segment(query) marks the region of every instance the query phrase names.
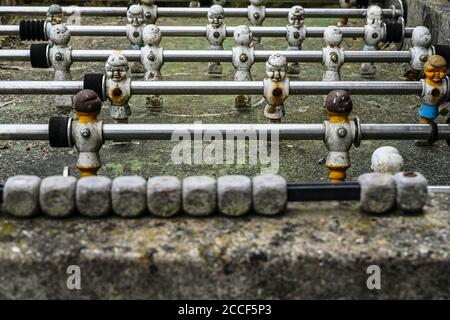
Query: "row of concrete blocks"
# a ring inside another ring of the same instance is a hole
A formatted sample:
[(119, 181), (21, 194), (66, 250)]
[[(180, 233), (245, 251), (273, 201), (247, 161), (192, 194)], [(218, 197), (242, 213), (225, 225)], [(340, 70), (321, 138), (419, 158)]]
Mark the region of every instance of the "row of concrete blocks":
[[(286, 180), (278, 175), (263, 175), (252, 178), (237, 175), (235, 176), (224, 176), (217, 179), (205, 176), (188, 177), (183, 180), (170, 176), (155, 177), (148, 180), (137, 176), (126, 176), (113, 179), (100, 176), (87, 177), (78, 180), (74, 177), (55, 176), (42, 179), (36, 176), (18, 176), (7, 179), (3, 194), (3, 211), (18, 217), (30, 217), (41, 212), (53, 217), (66, 217), (76, 212), (89, 217), (102, 217), (112, 212), (122, 217), (138, 217), (149, 212), (155, 216), (170, 217), (182, 211), (193, 216), (207, 216), (217, 211), (228, 216), (240, 216), (252, 211), (258, 214), (268, 216), (280, 214), (285, 211), (288, 200)], [(414, 213), (422, 210), (428, 199), (427, 181), (420, 173), (410, 172), (399, 172), (393, 176), (388, 174), (376, 173), (363, 174), (358, 179), (361, 189), (360, 207), (363, 211), (374, 214), (386, 213), (396, 207), (406, 213)]]
[(28, 217), (33, 216), (41, 212), (52, 217), (65, 217), (77, 212), (82, 215), (90, 217), (100, 217), (112, 213), (125, 217), (136, 217), (149, 213), (156, 216), (165, 217), (173, 216), (182, 211), (193, 216), (206, 216), (218, 211), (223, 214), (231, 216), (238, 216), (246, 214), (252, 210), (257, 214), (266, 215), (275, 215), (284, 212), (287, 204), (287, 184), (285, 179), (276, 175), (265, 175), (257, 176), (252, 179), (245, 176), (224, 176), (217, 179), (205, 176), (194, 176), (181, 180), (177, 177), (169, 176), (154, 177), (147, 180), (138, 176), (125, 176), (112, 179), (102, 176), (85, 177), (78, 180), (74, 177), (54, 176), (42, 179), (36, 176), (22, 176), (10, 177), (5, 184), (3, 195), (3, 211), (18, 217)]
[(383, 214), (388, 212), (395, 208), (404, 213), (410, 213), (414, 214), (422, 211), (428, 200), (428, 181), (423, 175), (417, 172), (398, 172), (393, 175), (389, 174), (375, 172), (363, 174), (357, 178), (361, 188), (360, 197), (360, 207), (362, 211), (373, 214)]

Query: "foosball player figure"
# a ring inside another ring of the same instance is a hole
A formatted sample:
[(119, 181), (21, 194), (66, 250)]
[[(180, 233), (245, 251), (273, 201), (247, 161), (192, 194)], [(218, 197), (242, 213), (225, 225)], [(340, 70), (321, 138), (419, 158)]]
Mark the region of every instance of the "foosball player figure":
[(329, 119), (327, 122), (327, 129), (325, 141), (328, 151), (329, 151), (326, 162), (326, 167), (330, 170), (329, 177), (330, 181), (334, 183), (345, 182), (347, 169), (351, 167), (349, 152), (354, 140), (352, 128), (348, 118), (353, 108), (353, 103), (349, 93), (344, 90), (334, 90), (327, 95), (325, 105)]
[(428, 59), (424, 66), (424, 73), (426, 78), (423, 80), (424, 88), (421, 97), (422, 101), (419, 110), (419, 121), (422, 123), (428, 124), (435, 120), (440, 115), (439, 106), (443, 103), (447, 93), (448, 87), (447, 66), (447, 62), (442, 56), (436, 55), (432, 55)]
[(99, 151), (103, 145), (102, 125), (102, 121), (97, 121), (97, 117), (101, 111), (102, 103), (97, 94), (91, 90), (81, 90), (74, 98), (74, 107), (78, 117), (78, 121), (73, 121), (71, 134), (73, 142), (79, 153), (78, 160), (76, 166), (80, 171), (82, 177), (92, 176), (95, 175), (102, 165), (100, 160)]
[(268, 78), (264, 79), (264, 96), (266, 100), (266, 106), (263, 114), (272, 122), (279, 123), (285, 115), (284, 102), (289, 94), (289, 80), (287, 77), (287, 60), (285, 56), (279, 54), (275, 54), (270, 56), (266, 64), (266, 71)]
[[(226, 37), (226, 26), (224, 23), (224, 10), (222, 6), (218, 5), (213, 5), (208, 11), (208, 16), (207, 14), (209, 24), (207, 26), (207, 38), (209, 42), (209, 50), (223, 50), (223, 43)], [(210, 62), (208, 65), (208, 70), (207, 74), (215, 76), (222, 75), (223, 68), (220, 62)]]

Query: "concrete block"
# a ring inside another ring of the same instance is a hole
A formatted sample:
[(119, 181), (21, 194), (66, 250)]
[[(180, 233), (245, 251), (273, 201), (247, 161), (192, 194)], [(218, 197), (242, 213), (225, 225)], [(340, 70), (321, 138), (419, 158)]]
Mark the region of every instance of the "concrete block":
[(426, 178), (421, 174), (416, 172), (398, 172), (394, 177), (396, 184), (396, 197), (397, 207), (401, 210), (406, 213), (416, 213), (421, 212), (423, 208), (426, 204), (428, 199), (428, 182)]
[(252, 200), (252, 183), (250, 177), (239, 175), (232, 175), (228, 176), (219, 177), (217, 181), (218, 207), (220, 213), (231, 216), (240, 216), (246, 214), (251, 210)]
[(29, 217), (39, 213), (39, 188), (41, 181), (40, 177), (34, 176), (20, 175), (18, 176), (12, 177), (7, 180), (4, 186), (3, 197), (3, 207), (6, 212), (17, 217)]
[(285, 211), (287, 204), (287, 182), (282, 176), (268, 174), (254, 177), (253, 180), (253, 207), (255, 212), (262, 215), (275, 215), (283, 213)]
[(374, 173), (367, 173), (359, 176), (358, 181), (361, 186), (361, 193), (360, 206), (361, 210), (369, 213), (378, 214), (385, 213), (394, 208), (396, 200), (396, 186), (394, 178), (390, 174)]
[(175, 215), (180, 212), (182, 205), (182, 195), (181, 197), (182, 184), (179, 178), (171, 176), (158, 176), (149, 179), (147, 185), (147, 207), (151, 214), (162, 217), (169, 217)]
[(147, 182), (144, 178), (137, 176), (123, 176), (114, 179), (112, 182), (111, 191), (112, 209), (115, 214), (125, 217), (136, 217), (142, 215), (146, 212), (146, 192)]
[(216, 181), (214, 178), (205, 176), (194, 176), (183, 179), (183, 209), (185, 213), (195, 216), (205, 216), (214, 213), (216, 209), (217, 195), (217, 190)]
[(93, 176), (82, 178), (78, 181), (76, 191), (76, 207), (78, 212), (83, 215), (90, 217), (99, 217), (107, 215), (111, 212), (111, 186), (112, 182), (110, 178), (101, 176)]
[(40, 186), (39, 201), (42, 212), (53, 217), (65, 217), (75, 213), (75, 196), (77, 180), (75, 177), (67, 176), (69, 177), (59, 176), (51, 176), (43, 179)]

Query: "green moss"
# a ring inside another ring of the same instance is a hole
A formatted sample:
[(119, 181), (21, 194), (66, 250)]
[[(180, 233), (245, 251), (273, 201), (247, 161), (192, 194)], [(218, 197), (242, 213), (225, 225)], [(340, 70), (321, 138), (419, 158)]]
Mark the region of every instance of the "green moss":
[(131, 172), (135, 174), (140, 174), (140, 171), (141, 173), (143, 167), (143, 163), (139, 160), (133, 160), (130, 165)]
[(123, 164), (117, 163), (107, 163), (104, 167), (112, 172), (113, 176), (119, 176), (123, 175), (124, 171), (124, 167)]
[(11, 223), (1, 223), (0, 226), (0, 241), (16, 233), (17, 229), (17, 227), (15, 224)]

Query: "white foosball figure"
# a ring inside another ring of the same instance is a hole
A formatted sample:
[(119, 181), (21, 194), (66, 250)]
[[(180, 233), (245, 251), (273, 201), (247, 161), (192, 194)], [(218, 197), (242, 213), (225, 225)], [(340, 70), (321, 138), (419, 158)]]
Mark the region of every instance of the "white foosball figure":
[[(162, 80), (161, 69), (163, 65), (163, 49), (159, 46), (162, 39), (160, 28), (157, 26), (152, 24), (146, 26), (143, 31), (143, 36), (144, 46), (141, 50), (141, 61), (146, 71), (144, 78), (145, 80), (152, 81)], [(153, 111), (160, 111), (163, 106), (163, 98), (157, 95), (147, 96), (146, 105)]]
[[(232, 50), (232, 63), (235, 69), (235, 75), (234, 79), (237, 81), (252, 81), (251, 68), (254, 63), (254, 48), (250, 46), (253, 40), (252, 34), (249, 27), (244, 25), (242, 25), (237, 27), (234, 33), (235, 46)], [(251, 107), (251, 97), (242, 95), (235, 98), (235, 107), (239, 109)]]
[(341, 42), (342, 44), (343, 37), (342, 33), (339, 27), (335, 26), (330, 26), (325, 29), (324, 35), (324, 39), (327, 47), (323, 48), (323, 59), (322, 63), (324, 68), (323, 81), (341, 81), (340, 70), (344, 62), (344, 50), (340, 46)]
[[(287, 33), (286, 38), (289, 45), (287, 49), (289, 51), (298, 51), (302, 50), (302, 44), (306, 37), (306, 28), (304, 24), (305, 14), (303, 7), (299, 6), (295, 6), (290, 9), (288, 16), (289, 23), (287, 26)], [(288, 63), (288, 73), (291, 74), (296, 75), (300, 74), (300, 68), (299, 63)]]
[[(208, 20), (209, 24), (207, 26), (207, 38), (209, 42), (209, 50), (223, 50), (223, 43), (226, 37), (226, 26), (224, 23), (224, 11), (222, 6), (218, 5), (213, 5), (208, 11)], [(208, 75), (221, 75), (223, 70), (222, 65), (218, 62), (210, 62), (208, 65)]]

